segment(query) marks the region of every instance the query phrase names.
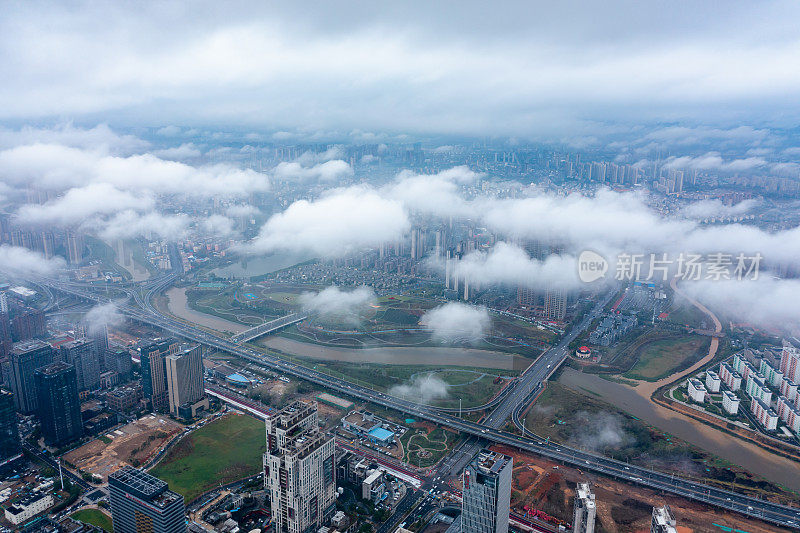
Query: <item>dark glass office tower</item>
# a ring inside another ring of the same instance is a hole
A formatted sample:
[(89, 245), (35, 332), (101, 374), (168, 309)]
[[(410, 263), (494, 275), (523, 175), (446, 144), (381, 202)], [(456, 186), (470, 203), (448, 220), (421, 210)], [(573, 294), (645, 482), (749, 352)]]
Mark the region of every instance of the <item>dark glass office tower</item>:
[(50, 345), (40, 340), (31, 340), (15, 343), (8, 358), (3, 364), (4, 384), (13, 394), (16, 409), (23, 414), (32, 414), (36, 412), (38, 407), (37, 396), (34, 380), (34, 373), (36, 369), (50, 364), (54, 361), (54, 351)]
[(17, 417), (13, 400), (13, 395), (9, 392), (0, 390), (0, 468), (12, 461), (20, 457), (21, 449), (17, 423)]
[(137, 533), (141, 532), (162, 533), (184, 533), (187, 529), (185, 517), (184, 498), (178, 494), (169, 490), (166, 482), (152, 476), (141, 470), (127, 466), (108, 476), (114, 533)]
[(160, 412), (166, 412), (169, 407), (169, 399), (167, 386), (165, 356), (178, 353), (179, 345), (176, 339), (170, 339), (154, 341), (139, 347), (142, 378), (143, 395), (150, 401), (153, 411)]
[(59, 361), (47, 366), (37, 369), (34, 375), (38, 396), (39, 414), (43, 436), (46, 443), (55, 446), (62, 446), (71, 442), (83, 435), (83, 430), (77, 384), (76, 370), (73, 365)]

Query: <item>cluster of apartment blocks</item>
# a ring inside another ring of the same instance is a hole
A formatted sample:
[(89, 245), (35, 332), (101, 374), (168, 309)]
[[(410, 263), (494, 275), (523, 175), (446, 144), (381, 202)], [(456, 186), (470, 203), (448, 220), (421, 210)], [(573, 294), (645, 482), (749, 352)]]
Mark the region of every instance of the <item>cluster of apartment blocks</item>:
[[(705, 384), (695, 378), (690, 379), (688, 384), (689, 398), (699, 403), (704, 403), (707, 393), (719, 393), (723, 382), (729, 390), (723, 390), (723, 409), (730, 414), (737, 414), (740, 400), (735, 393), (743, 388), (750, 400), (750, 411), (761, 426), (770, 431), (776, 430), (779, 418), (795, 434), (800, 435), (800, 397), (797, 383), (800, 379), (800, 350), (788, 345), (782, 349), (779, 368), (776, 368), (765, 359), (760, 359), (758, 368), (741, 354), (735, 354), (732, 363), (720, 362), (719, 373), (712, 370), (706, 372)], [(773, 389), (779, 391), (776, 395)]]

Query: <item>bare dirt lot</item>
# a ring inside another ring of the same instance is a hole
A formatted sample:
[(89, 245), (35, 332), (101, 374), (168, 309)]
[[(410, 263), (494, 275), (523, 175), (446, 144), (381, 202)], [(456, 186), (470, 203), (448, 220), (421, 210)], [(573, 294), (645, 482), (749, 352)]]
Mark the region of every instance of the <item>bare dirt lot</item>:
[(176, 434), (184, 430), (182, 425), (164, 416), (154, 415), (146, 415), (140, 419), (115, 430), (111, 431), (65, 455), (65, 460), (77, 468), (97, 475), (107, 480), (108, 475), (126, 465), (137, 466), (143, 464)]
[(514, 469), (512, 491), (512, 510), (525, 515), (524, 506), (542, 511), (554, 517), (571, 521), (572, 507), (575, 486), (579, 482), (591, 482), (596, 495), (598, 524), (602, 525), (602, 531), (610, 533), (637, 531), (649, 531), (652, 507), (670, 504), (682, 533), (719, 533), (724, 530), (720, 526), (750, 533), (771, 533), (788, 530), (674, 496), (597, 476), (535, 456), (521, 453), (503, 446), (492, 446), (495, 450), (514, 457)]

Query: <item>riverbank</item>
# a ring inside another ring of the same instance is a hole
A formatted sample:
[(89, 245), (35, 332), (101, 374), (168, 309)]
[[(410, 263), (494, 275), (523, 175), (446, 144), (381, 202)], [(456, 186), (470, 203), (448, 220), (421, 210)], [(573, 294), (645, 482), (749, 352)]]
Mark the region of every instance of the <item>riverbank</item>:
[(315, 360), (360, 363), (372, 363), (406, 365), (426, 365), (488, 368), (521, 371), (531, 364), (531, 360), (515, 355), (497, 351), (458, 347), (404, 347), (364, 348), (359, 349), (332, 347), (303, 342), (278, 336), (264, 338), (259, 344), (268, 348), (274, 349), (293, 356)]
[(761, 476), (795, 491), (800, 491), (800, 478), (797, 473), (799, 467), (798, 463), (770, 453), (760, 447), (732, 437), (721, 431), (700, 423), (652, 402), (643, 399), (641, 393), (629, 386), (604, 379), (596, 375), (583, 373), (565, 367), (558, 381), (571, 389), (579, 391), (583, 390), (600, 397), (605, 401), (658, 428), (723, 459), (740, 466), (751, 473)]
[(238, 333), (247, 330), (247, 326), (212, 315), (196, 311), (190, 308), (188, 304), (188, 299), (186, 295), (187, 288), (173, 287), (166, 292), (168, 311), (177, 317), (198, 325), (221, 332), (229, 332)]

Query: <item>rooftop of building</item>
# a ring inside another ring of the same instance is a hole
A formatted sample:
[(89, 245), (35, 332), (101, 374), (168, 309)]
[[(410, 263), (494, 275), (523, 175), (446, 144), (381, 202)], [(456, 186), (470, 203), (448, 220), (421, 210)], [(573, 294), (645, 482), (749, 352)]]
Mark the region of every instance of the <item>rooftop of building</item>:
[(137, 492), (142, 496), (147, 498), (154, 497), (168, 489), (168, 484), (164, 481), (153, 476), (139, 469), (130, 466), (126, 466), (121, 469), (113, 473), (109, 477), (109, 481), (114, 481), (127, 489), (131, 489)]
[(372, 428), (368, 433), (368, 435), (379, 440), (384, 441), (394, 436), (393, 432), (380, 427)]
[(296, 400), (285, 407), (273, 415), (269, 417), (270, 422), (283, 429), (288, 429), (295, 425), (310, 415), (317, 410), (317, 402), (312, 402), (306, 403)]
[(14, 344), (12, 349), (12, 353), (20, 354), (24, 353), (45, 347), (50, 347), (49, 344), (39, 339), (31, 339), (29, 340), (21, 341)]
[(477, 455), (474, 460), (475, 463), (482, 472), (495, 474), (500, 472), (504, 467), (512, 461), (511, 457), (486, 449), (482, 449)]
[(73, 340), (64, 342), (59, 345), (65, 349), (70, 349), (87, 345), (90, 345), (93, 341), (89, 339), (85, 338), (78, 338)]
[(74, 368), (74, 366), (68, 363), (61, 361), (57, 361), (50, 364), (39, 368), (35, 370), (36, 373), (50, 376), (59, 374), (70, 370)]

